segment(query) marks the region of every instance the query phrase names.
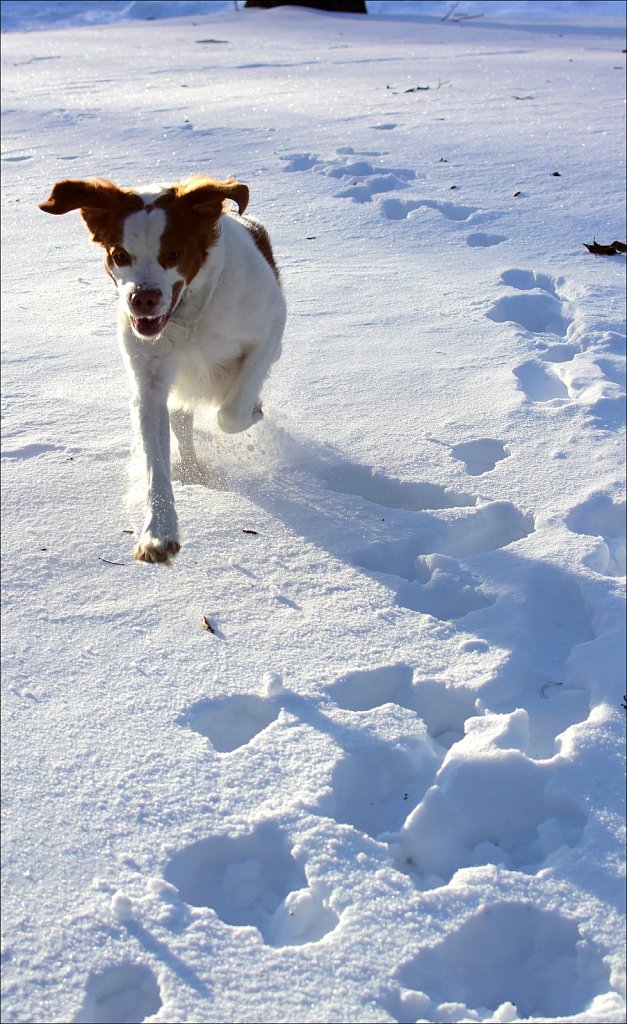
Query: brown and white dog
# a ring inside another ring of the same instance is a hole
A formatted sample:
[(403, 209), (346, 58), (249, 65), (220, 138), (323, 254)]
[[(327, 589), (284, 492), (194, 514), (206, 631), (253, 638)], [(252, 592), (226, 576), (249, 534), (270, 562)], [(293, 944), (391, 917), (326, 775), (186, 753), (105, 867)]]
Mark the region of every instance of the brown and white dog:
[[(142, 534), (134, 551), (137, 561), (166, 562), (180, 550), (170, 469), (170, 424), (178, 441), (183, 479), (198, 480), (200, 473), (193, 441), (193, 407), (201, 402), (216, 407), (219, 427), (229, 433), (244, 431), (262, 417), (260, 389), (271, 365), (280, 356), (286, 309), (268, 234), (259, 220), (243, 216), (250, 195), (247, 186), (232, 179), (221, 182), (198, 175), (173, 185), (128, 190), (104, 179), (58, 181), (40, 208), (47, 213), (62, 214), (79, 209), (93, 240), (105, 249), (105, 268), (119, 291), (118, 337), (133, 386), (132, 409), (136, 439), (146, 476), (146, 516)], [(239, 213), (227, 209), (230, 200), (236, 202)]]

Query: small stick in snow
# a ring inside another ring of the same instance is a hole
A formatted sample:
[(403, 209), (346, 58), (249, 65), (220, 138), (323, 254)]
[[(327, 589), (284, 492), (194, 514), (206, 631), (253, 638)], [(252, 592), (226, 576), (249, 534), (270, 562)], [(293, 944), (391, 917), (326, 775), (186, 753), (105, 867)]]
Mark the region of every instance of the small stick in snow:
[(433, 87), (428, 84), (424, 86), (418, 85), (414, 87), (404, 90), (405, 93), (412, 93), (420, 91), (428, 91), (434, 88), (438, 91), (443, 85), (450, 84), (450, 80), (443, 80), (439, 79), (437, 86)]
[(473, 14), (475, 15), (462, 12), (451, 18), (462, 0), (455, 0), (447, 12), (441, 20), (444, 22), (450, 18), (455, 23), (459, 23), (462, 21), (471, 20), (483, 17), (483, 13)]
[(258, 536), (258, 531), (249, 528), (245, 528), (241, 531), (245, 534)]
[(545, 699), (548, 699), (548, 695), (545, 691), (551, 687), (559, 687), (563, 685), (561, 681), (550, 681), (545, 683), (542, 687), (540, 691), (540, 696)]
[(115, 561), (110, 560), (101, 556), (98, 556), (98, 559), (103, 562), (111, 565), (120, 566), (124, 566), (130, 564), (128, 563), (123, 563)]
[(215, 630), (211, 624), (211, 623), (207, 617), (208, 616), (202, 615), (201, 620), (202, 625), (205, 630), (214, 635), (215, 635)]

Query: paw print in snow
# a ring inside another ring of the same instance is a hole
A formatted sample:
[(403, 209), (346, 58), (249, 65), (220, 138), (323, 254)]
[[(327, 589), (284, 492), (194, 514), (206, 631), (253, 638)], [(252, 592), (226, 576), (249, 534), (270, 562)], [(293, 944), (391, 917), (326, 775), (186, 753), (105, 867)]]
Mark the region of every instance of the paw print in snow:
[(337, 925), (339, 918), (328, 904), (325, 895), (309, 886), (304, 870), (293, 856), (287, 838), (273, 821), (259, 823), (250, 833), (235, 835), (215, 835), (194, 843), (182, 849), (172, 857), (164, 872), (166, 880), (176, 887), (182, 899), (192, 906), (212, 908), (223, 922), (235, 927), (250, 926), (258, 929), (266, 943), (273, 946), (298, 945), (318, 941)]
[(571, 510), (567, 518), (567, 525), (573, 532), (599, 538), (599, 543), (596, 549), (587, 559), (588, 566), (603, 575), (621, 577), (626, 576), (626, 504), (624, 500), (614, 503), (609, 495), (599, 492)]
[(222, 699), (202, 700), (195, 703), (178, 719), (178, 724), (185, 726), (207, 737), (216, 751), (222, 753), (228, 753), (248, 743), (253, 737), (266, 728), (277, 718), (280, 709), (275, 700), (261, 697), (254, 694), (242, 694)]
[(152, 970), (147, 965), (125, 962), (92, 973), (86, 984), (85, 994), (82, 1008), (74, 1019), (74, 1024), (107, 1024), (113, 1020), (122, 1024), (135, 1024), (157, 1013), (162, 1005), (158, 983)]
[(479, 438), (475, 440), (460, 443), (451, 447), (451, 456), (455, 459), (463, 462), (469, 475), (477, 476), (482, 475), (493, 470), (498, 462), (509, 457), (510, 453), (502, 442), (491, 438)]
[(504, 901), (487, 904), (437, 944), (422, 950), (399, 970), (395, 979), (400, 987), (384, 1000), (385, 1008), (399, 1021), (422, 1019), (442, 1021), (475, 1020), (505, 1021), (526, 1019), (547, 1020), (585, 1013), (592, 997), (609, 990), (609, 970), (603, 960), (601, 951), (583, 938), (576, 922), (558, 911), (541, 909), (532, 902)]

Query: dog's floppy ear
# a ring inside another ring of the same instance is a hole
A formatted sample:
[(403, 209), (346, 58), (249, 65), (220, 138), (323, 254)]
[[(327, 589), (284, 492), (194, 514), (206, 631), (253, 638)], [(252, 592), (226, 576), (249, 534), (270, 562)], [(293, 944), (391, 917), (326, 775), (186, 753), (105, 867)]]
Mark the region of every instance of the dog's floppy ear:
[(191, 209), (200, 214), (205, 213), (220, 214), (224, 200), (233, 200), (237, 204), (240, 215), (244, 213), (249, 201), (249, 188), (233, 178), (221, 182), (198, 175), (184, 181), (177, 189), (177, 193)]
[(104, 245), (107, 233), (113, 222), (129, 213), (142, 207), (144, 202), (133, 192), (120, 188), (108, 179), (96, 178), (94, 179), (63, 179), (55, 184), (48, 199), (38, 204), (41, 210), (50, 214), (59, 215), (78, 209), (94, 241)]
[(55, 183), (48, 199), (38, 204), (40, 209), (45, 212), (58, 215), (78, 209), (107, 209), (115, 199), (115, 195), (122, 192), (114, 183), (106, 179), (93, 179), (89, 180), (75, 179), (64, 179)]

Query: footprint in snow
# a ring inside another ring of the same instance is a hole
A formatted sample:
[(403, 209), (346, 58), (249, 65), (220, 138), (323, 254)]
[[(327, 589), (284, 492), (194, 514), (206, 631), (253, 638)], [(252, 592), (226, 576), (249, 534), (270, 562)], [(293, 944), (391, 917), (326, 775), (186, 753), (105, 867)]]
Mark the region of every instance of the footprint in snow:
[(329, 905), (325, 895), (308, 884), (304, 870), (292, 854), (288, 839), (273, 821), (260, 822), (251, 832), (235, 835), (214, 835), (183, 848), (171, 858), (164, 872), (167, 882), (175, 886), (183, 900), (192, 906), (212, 908), (223, 922), (231, 926), (257, 928), (266, 944), (277, 947), (317, 942), (337, 926), (339, 918)]
[(539, 272), (524, 269), (512, 268), (501, 273), (501, 282), (519, 290), (527, 290), (540, 289), (553, 296), (558, 299), (556, 282), (549, 275)]
[(561, 343), (543, 346), (538, 348), (538, 353), (543, 361), (551, 363), (562, 363), (571, 361), (580, 350), (574, 345)]
[(435, 553), (427, 556), (417, 556), (414, 564), (415, 578), (397, 589), (396, 603), (411, 610), (432, 616), (442, 621), (455, 621), (463, 618), (470, 613), (487, 607), (495, 602), (496, 598), (490, 594), (485, 592), (479, 579), (455, 559)]
[(520, 387), (526, 398), (532, 402), (543, 403), (554, 401), (566, 401), (570, 398), (568, 389), (561, 379), (551, 371), (546, 369), (540, 362), (529, 360), (514, 369), (513, 374), (517, 378)]
[(299, 154), (293, 154), (279, 157), (287, 163), (283, 170), (287, 172), (300, 172), (310, 170), (320, 166), (320, 161), (317, 155), (310, 153), (303, 153)]
[(113, 1021), (123, 1024), (138, 1024), (146, 1018), (155, 1014), (160, 1010), (162, 1003), (158, 984), (153, 971), (146, 965), (129, 962), (125, 962), (92, 973), (86, 984), (84, 1000), (80, 1011), (74, 1018), (73, 1024), (108, 1024)]
[(596, 363), (607, 380), (620, 386), (624, 390), (626, 386), (626, 373), (625, 362), (623, 358), (610, 357), (608, 358), (597, 359)]
[(176, 722), (208, 738), (216, 751), (222, 753), (231, 752), (247, 744), (258, 734), (276, 720), (280, 707), (273, 699), (260, 697), (254, 694), (244, 694), (220, 699), (212, 699), (200, 700), (189, 707)]
[[(410, 537), (376, 543), (350, 553), (352, 563), (372, 573), (396, 576), (408, 582), (397, 590), (397, 604), (445, 620), (458, 619), (491, 603), (494, 599), (483, 591), (479, 580), (456, 560), (498, 549), (529, 535), (534, 529), (533, 518), (521, 512), (509, 502), (494, 502), (473, 510), (478, 500), (473, 495), (449, 491), (439, 485), (405, 482), (386, 477), (364, 466), (341, 464), (322, 470), (322, 478), (329, 488), (341, 494), (356, 495), (382, 508), (412, 511), (418, 515)], [(506, 448), (499, 442), (481, 438), (469, 451), (483, 466), (507, 456)], [(455, 509), (465, 510), (448, 520), (420, 514), (428, 510), (441, 511)]]
[(309, 153), (293, 154), (280, 158), (286, 162), (285, 171), (305, 171), (312, 170), (320, 174), (343, 181), (346, 186), (336, 194), (336, 198), (350, 198), (359, 203), (371, 202), (373, 196), (386, 192), (409, 188), (408, 183), (416, 179), (416, 172), (410, 168), (390, 167), (372, 164), (368, 159), (350, 159), (359, 156), (377, 157), (384, 155), (375, 150), (356, 154), (352, 147), (341, 147), (336, 150), (337, 157), (329, 161), (322, 161), (317, 155)]
[(346, 753), (337, 763), (331, 778), (331, 793), (324, 796), (318, 809), (339, 823), (349, 824), (359, 831), (376, 838), (381, 835), (400, 828), (408, 813), (421, 799), (433, 779), (438, 766), (438, 757), (426, 739), (412, 740), (403, 748), (375, 741)]
[(571, 510), (566, 521), (568, 528), (576, 533), (599, 538), (599, 543), (596, 549), (587, 559), (588, 566), (601, 574), (613, 577), (622, 577), (626, 575), (626, 501), (613, 502), (609, 495), (601, 492), (592, 496)]
[(428, 734), (442, 746), (447, 747), (463, 737), (465, 721), (476, 714), (475, 706), (476, 698), (474, 693), (461, 687), (448, 686), (439, 682), (418, 679), (414, 682), (413, 668), (403, 662), (379, 667), (374, 669), (353, 671), (337, 679), (326, 691), (337, 707), (356, 712), (368, 711), (386, 704), (396, 704), (415, 712), (425, 724)]
[(366, 175), (351, 175), (352, 183), (340, 192), (335, 193), (335, 198), (350, 198), (359, 203), (370, 202), (375, 195), (390, 191), (408, 188), (409, 186), (406, 181), (400, 179), (396, 174), (392, 173), (373, 173)]
[(518, 379), (521, 389), (530, 401), (540, 403), (554, 401), (576, 401), (586, 406), (587, 418), (590, 423), (603, 428), (618, 429), (624, 422), (624, 380), (620, 376), (620, 368), (611, 361), (589, 359), (578, 346), (567, 343), (546, 344), (543, 340), (537, 347), (537, 355), (514, 369), (513, 373)]
[[(347, 185), (336, 194), (336, 198), (349, 198), (358, 203), (370, 202), (374, 196), (387, 192), (406, 189), (418, 178), (414, 169), (403, 167), (390, 167), (375, 165), (368, 161), (345, 159), (357, 156), (383, 156), (377, 152), (355, 153), (352, 147), (341, 147), (336, 150), (337, 158), (324, 162), (317, 154), (307, 153), (288, 154), (280, 158), (287, 163), (283, 170), (292, 172), (312, 170), (332, 178), (344, 180)], [(478, 208), (458, 203), (428, 199), (408, 199), (391, 198), (380, 201), (381, 215), (391, 221), (411, 219), (419, 216), (421, 211), (431, 210), (452, 222), (465, 222), (471, 220), (492, 219), (493, 215), (480, 214)], [(498, 244), (506, 239), (497, 235), (478, 234), (469, 236), (468, 245), (487, 246)], [(371, 126), (377, 128), (394, 128), (395, 124)]]
[(501, 276), (501, 283), (514, 289), (519, 294), (505, 295), (498, 299), (486, 314), (488, 318), (497, 323), (514, 323), (535, 335), (555, 335), (559, 337), (565, 336), (572, 321), (558, 292), (555, 280), (546, 274), (516, 268), (505, 271)]
[(564, 314), (562, 304), (550, 294), (542, 292), (538, 294), (524, 294), (503, 296), (495, 302), (487, 314), (488, 318), (497, 323), (504, 323), (511, 322), (524, 328), (532, 334), (550, 334), (564, 337), (571, 322)]
[(33, 458), (53, 452), (64, 452), (67, 450), (54, 444), (38, 443), (32, 443), (13, 449), (4, 449), (1, 453), (1, 459), (28, 459)]
[(398, 1021), (422, 1019), (448, 1021), (464, 1019), (517, 1020), (530, 1018), (544, 1020), (584, 1013), (595, 995), (604, 993), (610, 988), (609, 971), (600, 950), (583, 937), (576, 921), (557, 910), (543, 910), (528, 902), (504, 901), (486, 903), (459, 927), (435, 945), (425, 948), (399, 969), (395, 978), (398, 988), (385, 996), (381, 1004)]
[(442, 215), (446, 219), (450, 221), (469, 221), (477, 211), (477, 208), (460, 204), (424, 199), (416, 200), (391, 198), (381, 201), (380, 205), (382, 216), (391, 221), (411, 219), (419, 215), (419, 211), (423, 209), (431, 209)]
[(385, 192), (408, 188), (408, 183), (416, 178), (416, 174), (412, 169), (404, 168), (375, 167), (367, 161), (357, 161), (337, 167), (330, 167), (326, 172), (329, 177), (340, 179), (348, 179), (347, 187), (335, 194), (337, 198), (351, 198), (357, 202), (370, 202), (373, 196)]
[(468, 442), (463, 442), (451, 447), (450, 451), (453, 458), (464, 463), (467, 473), (474, 476), (482, 475), (494, 469), (497, 462), (506, 459), (511, 454), (501, 441), (489, 438), (479, 438)]
[(507, 236), (495, 235), (480, 232), (476, 232), (469, 235), (466, 239), (467, 245), (474, 248), (483, 248), (496, 246), (508, 240)]
[(456, 561), (496, 550), (528, 536), (534, 529), (534, 521), (509, 502), (493, 502), (482, 507), (443, 519), (424, 514), (417, 517), (411, 534), (400, 539), (372, 544), (351, 554), (353, 563), (371, 573), (395, 576), (408, 582), (397, 588), (396, 602), (401, 606), (432, 615), (443, 620), (457, 619), (494, 602), (493, 597), (483, 592), (480, 582), (469, 569)]

